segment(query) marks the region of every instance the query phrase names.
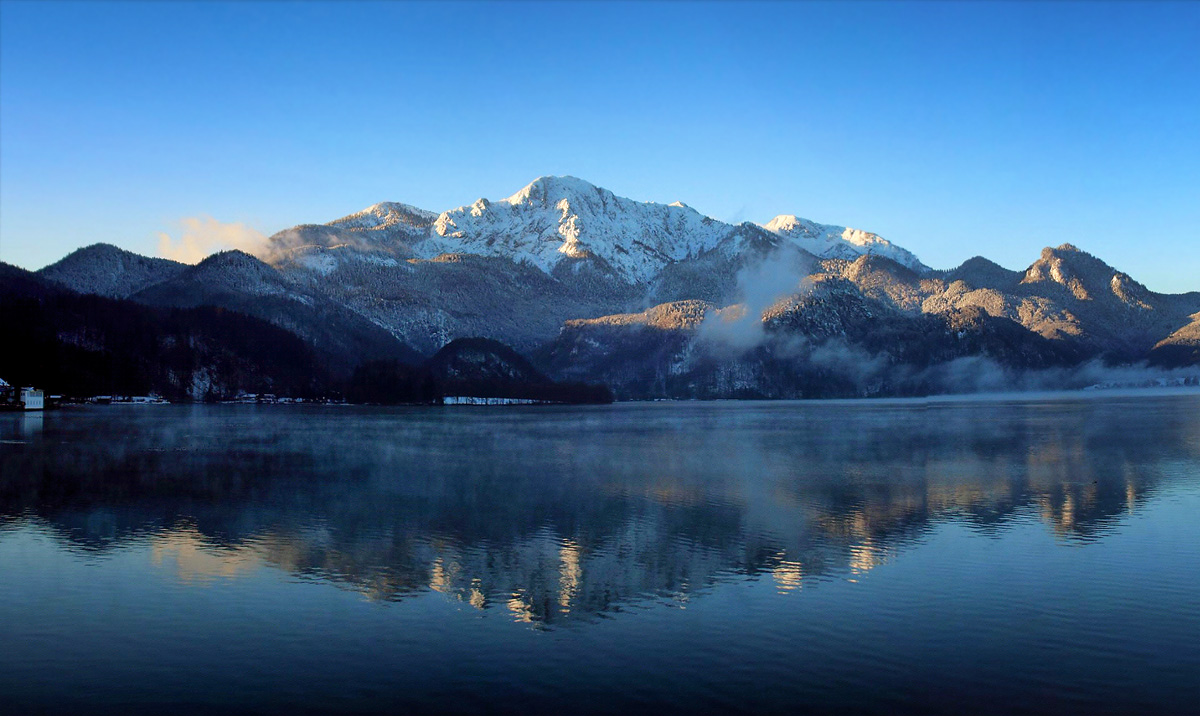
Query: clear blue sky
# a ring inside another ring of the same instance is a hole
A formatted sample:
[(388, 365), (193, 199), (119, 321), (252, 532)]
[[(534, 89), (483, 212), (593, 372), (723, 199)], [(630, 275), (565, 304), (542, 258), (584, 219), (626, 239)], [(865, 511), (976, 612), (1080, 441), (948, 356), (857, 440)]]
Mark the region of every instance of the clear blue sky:
[(1014, 269), (1031, 263), (1044, 245), (1074, 242), (1160, 291), (1200, 290), (1200, 3), (768, 3), (764, 4), (400, 3), (43, 3), (0, 1), (0, 260), (38, 269), (80, 246), (102, 241), (153, 255), (159, 231), (176, 232), (183, 217), (209, 216), (271, 232), (299, 223), (328, 221), (377, 201), (397, 200), (438, 211), (511, 193), (541, 174), (572, 174), (636, 199), (685, 202), (717, 219), (765, 221), (780, 212), (875, 231), (944, 269), (980, 253)]

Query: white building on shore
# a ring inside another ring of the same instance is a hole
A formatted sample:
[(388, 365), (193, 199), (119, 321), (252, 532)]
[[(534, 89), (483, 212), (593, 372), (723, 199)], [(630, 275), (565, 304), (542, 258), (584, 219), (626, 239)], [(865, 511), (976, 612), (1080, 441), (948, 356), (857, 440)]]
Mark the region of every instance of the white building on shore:
[(39, 410), (43, 410), (45, 406), (43, 391), (32, 387), (24, 387), (21, 392), (21, 400), (26, 411)]

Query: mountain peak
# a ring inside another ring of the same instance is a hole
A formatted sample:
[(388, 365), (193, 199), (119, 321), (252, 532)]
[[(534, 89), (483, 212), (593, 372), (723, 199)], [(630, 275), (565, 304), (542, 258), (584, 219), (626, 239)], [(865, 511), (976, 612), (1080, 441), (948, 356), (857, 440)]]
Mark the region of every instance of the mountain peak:
[(553, 204), (562, 199), (608, 192), (584, 180), (571, 176), (559, 176), (547, 175), (536, 179), (504, 200), (511, 205), (515, 205), (532, 203)]
[(768, 222), (762, 226), (771, 232), (790, 231), (796, 227), (803, 225), (813, 225), (813, 223), (791, 214), (781, 214), (776, 216)]
[[(481, 199), (437, 215), (397, 202), (382, 202), (322, 226), (298, 226), (270, 237), (276, 255), (292, 257), (297, 248), (319, 247), (345, 249), (341, 258), (358, 259), (361, 253), (398, 258), (432, 259), (441, 254), (471, 254), (500, 257), (535, 267), (552, 276), (567, 268), (578, 272), (587, 266), (626, 284), (645, 284), (671, 263), (697, 257), (721, 245), (725, 251), (745, 248), (741, 242), (725, 240), (747, 234), (747, 229), (707, 217), (681, 201), (664, 204), (628, 199), (573, 175), (541, 175), (507, 198), (496, 200)], [(928, 270), (914, 255), (869, 232), (820, 224), (785, 213), (757, 230), (755, 245), (788, 241), (818, 257), (852, 260), (864, 254), (876, 254), (922, 273)]]
[(89, 253), (112, 252), (125, 254), (130, 252), (126, 250), (109, 243), (100, 242), (85, 246), (80, 248), (68, 255), (72, 255), (82, 253)]
[(975, 288), (1004, 286), (1010, 288), (1018, 283), (1024, 275), (1022, 272), (1010, 270), (982, 256), (975, 256), (965, 261), (959, 266), (943, 273), (947, 283), (960, 280)]
[(269, 271), (271, 267), (260, 259), (240, 249), (229, 249), (212, 254), (207, 257), (191, 268), (192, 273), (196, 273), (217, 268), (226, 268), (249, 269), (260, 271)]
[(144, 258), (137, 254), (109, 243), (95, 243), (75, 250), (53, 265), (71, 261), (83, 259), (94, 260), (100, 257), (131, 257)]
[(398, 202), (385, 201), (370, 206), (360, 211), (328, 223), (327, 225), (352, 230), (371, 230), (386, 229), (402, 225), (418, 228), (429, 227), (437, 217), (436, 213)]
[(145, 287), (173, 276), (185, 269), (186, 265), (167, 259), (146, 257), (106, 243), (97, 243), (76, 250), (62, 259), (40, 270), (39, 275), (82, 293), (93, 293), (110, 297), (124, 298)]
[(820, 258), (854, 260), (863, 255), (878, 255), (892, 260), (919, 273), (927, 271), (927, 267), (912, 253), (870, 232), (842, 226), (824, 225), (789, 214), (782, 214), (775, 217), (762, 227), (768, 231), (789, 240), (802, 249)]
[(432, 236), (425, 243), (413, 245), (419, 255), (429, 258), (440, 253), (470, 253), (506, 257), (551, 273), (564, 262), (580, 268), (587, 262), (625, 283), (641, 283), (649, 280), (668, 263), (695, 256), (713, 247), (733, 228), (707, 218), (690, 208), (631, 200), (572, 176), (541, 176), (505, 200), (490, 202), (483, 200), (444, 213), (434, 222)]
[(1078, 299), (1084, 300), (1110, 292), (1119, 296), (1132, 295), (1136, 288), (1126, 289), (1120, 279), (1115, 286), (1113, 280), (1118, 272), (1099, 258), (1071, 244), (1063, 244), (1055, 248), (1045, 247), (1040, 257), (1026, 271), (1021, 283), (1053, 282), (1063, 285)]

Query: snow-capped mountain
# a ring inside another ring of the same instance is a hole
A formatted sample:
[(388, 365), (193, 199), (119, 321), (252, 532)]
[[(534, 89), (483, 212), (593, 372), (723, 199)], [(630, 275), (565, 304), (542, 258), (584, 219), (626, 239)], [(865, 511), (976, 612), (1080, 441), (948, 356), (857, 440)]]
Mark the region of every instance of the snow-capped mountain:
[(417, 249), (426, 257), (443, 253), (467, 253), (505, 257), (531, 264), (550, 274), (559, 263), (569, 259), (592, 259), (611, 269), (616, 276), (632, 284), (646, 283), (668, 263), (693, 257), (715, 246), (733, 227), (707, 217), (681, 203), (666, 205), (633, 201), (573, 177), (541, 177), (505, 199), (491, 202), (483, 198), (470, 205), (442, 213), (433, 224), (433, 236)]
[(399, 231), (409, 233), (427, 228), (438, 218), (437, 214), (405, 204), (394, 202), (381, 202), (363, 210), (331, 222), (327, 225), (351, 230), (370, 231)]
[[(349, 247), (359, 252), (403, 258), (432, 259), (443, 254), (469, 254), (505, 258), (553, 274), (561, 265), (577, 266), (583, 262), (628, 285), (647, 285), (669, 265), (697, 257), (720, 246), (739, 248), (739, 243), (725, 240), (737, 233), (739, 227), (708, 217), (679, 202), (666, 205), (629, 199), (575, 177), (540, 177), (512, 195), (500, 200), (477, 199), (474, 203), (437, 214), (403, 204), (385, 201), (326, 225), (300, 225), (272, 236), (273, 256), (289, 258), (322, 273), (332, 270), (331, 257), (303, 259), (316, 251)], [(852, 259), (864, 254), (881, 255), (920, 272), (928, 270), (913, 254), (869, 232), (780, 215), (762, 228), (819, 258)]]
[(819, 224), (793, 215), (779, 215), (763, 226), (767, 230), (787, 239), (796, 246), (822, 258), (832, 258), (853, 260), (862, 255), (876, 255), (885, 257), (919, 272), (927, 271), (928, 267), (921, 263), (914, 254), (872, 233), (852, 228)]
[[(761, 397), (898, 393), (995, 387), (996, 370), (1044, 371), (1066, 369), (1098, 356), (1114, 362), (1190, 365), (1200, 356), (1200, 293), (1157, 295), (1124, 273), (1068, 243), (1047, 250), (1024, 271), (1011, 271), (979, 256), (945, 272), (927, 268), (912, 253), (868, 232), (781, 215), (764, 224), (720, 222), (679, 203), (667, 205), (631, 200), (572, 177), (541, 177), (505, 199), (472, 203), (440, 214), (388, 201), (324, 224), (300, 225), (273, 235), (256, 257), (236, 252), (216, 255), (193, 267), (99, 246), (80, 250), (43, 270), (40, 275), (78, 291), (170, 307), (216, 305), (266, 320), (303, 338), (327, 364), (344, 374), (370, 358), (434, 353), (456, 338), (495, 339), (530, 355), (555, 379), (602, 380), (624, 397), (755, 395)], [(979, 369), (963, 383), (964, 358)]]
[(331, 250), (345, 249), (355, 254), (355, 259), (370, 255), (374, 260), (408, 258), (414, 255), (410, 245), (427, 239), (437, 214), (397, 202), (381, 202), (339, 219), (321, 225), (303, 224), (281, 231), (271, 237), (260, 256), (276, 266), (290, 262), (324, 274), (335, 267), (334, 257), (326, 254)]

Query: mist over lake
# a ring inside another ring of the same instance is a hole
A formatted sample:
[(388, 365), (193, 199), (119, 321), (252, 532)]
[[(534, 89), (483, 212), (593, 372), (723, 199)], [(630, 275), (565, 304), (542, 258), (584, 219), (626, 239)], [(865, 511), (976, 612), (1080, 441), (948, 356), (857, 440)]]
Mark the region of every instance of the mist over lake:
[(313, 712), (585, 713), (589, 712), (1184, 713), (1200, 700), (1200, 392), (1181, 390), (877, 401), (631, 403), (580, 407), (110, 406), (0, 416), (0, 709), (4, 713)]

